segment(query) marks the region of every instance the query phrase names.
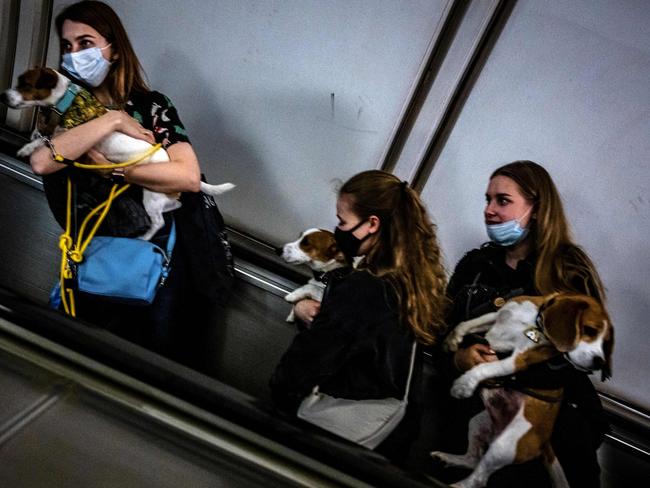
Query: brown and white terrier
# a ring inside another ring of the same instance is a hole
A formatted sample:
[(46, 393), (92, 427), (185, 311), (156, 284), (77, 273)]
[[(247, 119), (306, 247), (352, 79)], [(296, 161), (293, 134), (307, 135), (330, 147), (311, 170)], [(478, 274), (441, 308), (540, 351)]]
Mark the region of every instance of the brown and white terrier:
[[(18, 156), (27, 157), (39, 147), (43, 145), (42, 135), (51, 135), (59, 131), (71, 128), (105, 114), (107, 110), (89, 91), (77, 85), (60, 73), (50, 68), (42, 67), (31, 69), (19, 76), (17, 86), (0, 94), (0, 101), (15, 109), (34, 107), (48, 107), (56, 115), (54, 123), (48, 122), (39, 126), (32, 136), (32, 141), (21, 148), (18, 152)], [(134, 138), (121, 132), (112, 132), (94, 147), (114, 164), (131, 160), (145, 152), (153, 146), (144, 140)], [(140, 239), (149, 240), (164, 224), (163, 213), (179, 208), (181, 204), (178, 200), (178, 194), (164, 194), (143, 188), (143, 205), (152, 222), (150, 227)], [(216, 196), (231, 190), (235, 185), (228, 183), (214, 186), (201, 181), (201, 191), (212, 196)], [(166, 162), (170, 160), (166, 151), (161, 148), (137, 164)]]
[[(345, 255), (339, 250), (333, 233), (323, 229), (312, 228), (302, 232), (298, 240), (286, 244), (276, 251), (288, 264), (306, 264), (314, 271), (315, 277), (310, 279), (308, 283), (298, 288), (285, 296), (285, 300), (293, 304), (305, 298), (310, 298), (318, 301), (322, 300), (325, 284), (319, 279), (323, 274), (346, 265)], [(290, 323), (294, 321), (293, 309), (286, 320)]]
[[(446, 347), (455, 352), (467, 333), (487, 331), (485, 338), (496, 353), (511, 353), (501, 360), (479, 364), (461, 375), (452, 386), (451, 395), (457, 398), (469, 398), (484, 381), (510, 375), (562, 354), (575, 368), (589, 372), (601, 369), (603, 380), (611, 376), (611, 357), (614, 340), (613, 326), (604, 307), (591, 296), (573, 294), (553, 294), (546, 297), (523, 296), (511, 299), (499, 310), (459, 324), (447, 337)], [(436, 451), (430, 455), (448, 465), (473, 469), (471, 475), (451, 486), (466, 488), (476, 488), (485, 486), (491, 474), (506, 465), (522, 463), (541, 456), (548, 470), (554, 487), (569, 487), (568, 482), (550, 444), (550, 439), (560, 406), (562, 390), (507, 389), (506, 388), (481, 388), (481, 396), (486, 409), (470, 420), (467, 451), (463, 456)]]

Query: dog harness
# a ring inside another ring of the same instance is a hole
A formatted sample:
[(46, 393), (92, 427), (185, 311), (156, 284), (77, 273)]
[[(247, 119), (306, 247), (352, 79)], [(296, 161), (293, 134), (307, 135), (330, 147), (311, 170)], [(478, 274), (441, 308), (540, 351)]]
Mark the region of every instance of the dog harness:
[(73, 103), (79, 92), (83, 90), (83, 88), (73, 83), (69, 83), (63, 96), (56, 105), (52, 107), (52, 110), (60, 116), (66, 113)]
[[(101, 104), (98, 99), (87, 90), (77, 85), (70, 83), (62, 100), (57, 106), (55, 110), (62, 115), (61, 125), (65, 128), (70, 129), (105, 114), (108, 111), (105, 106)], [(67, 99), (71, 100), (67, 103), (67, 108), (62, 102)]]

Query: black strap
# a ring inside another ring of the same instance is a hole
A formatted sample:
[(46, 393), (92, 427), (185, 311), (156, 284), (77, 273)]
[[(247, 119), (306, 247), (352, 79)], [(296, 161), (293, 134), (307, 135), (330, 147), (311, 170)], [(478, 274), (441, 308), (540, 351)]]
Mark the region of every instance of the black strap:
[(481, 386), (487, 388), (502, 388), (519, 392), (548, 403), (557, 403), (563, 400), (563, 393), (556, 396), (543, 394), (538, 391), (520, 385), (514, 380), (509, 378), (505, 379), (493, 379), (483, 383)]

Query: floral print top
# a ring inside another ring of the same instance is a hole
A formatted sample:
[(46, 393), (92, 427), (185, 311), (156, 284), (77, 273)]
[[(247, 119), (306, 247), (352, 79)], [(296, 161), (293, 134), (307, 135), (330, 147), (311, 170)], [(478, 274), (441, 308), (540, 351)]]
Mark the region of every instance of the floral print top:
[(129, 101), (125, 105), (124, 110), (146, 128), (153, 131), (156, 142), (161, 143), (162, 147), (166, 149), (173, 144), (179, 142), (190, 142), (184, 126), (180, 120), (177, 110), (169, 98), (160, 92), (154, 91), (146, 93), (140, 93), (133, 95)]

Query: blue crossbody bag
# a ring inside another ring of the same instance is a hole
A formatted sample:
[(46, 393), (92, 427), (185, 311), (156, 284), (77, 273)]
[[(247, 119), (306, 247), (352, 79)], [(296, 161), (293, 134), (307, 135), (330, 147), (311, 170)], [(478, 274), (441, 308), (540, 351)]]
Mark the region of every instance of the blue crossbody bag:
[(164, 285), (169, 273), (172, 254), (176, 239), (175, 224), (173, 220), (165, 250), (149, 241), (131, 238), (100, 236), (94, 237), (83, 254), (83, 261), (76, 265), (77, 288), (80, 292), (102, 297), (111, 301), (125, 303), (147, 305), (152, 303), (159, 287)]

